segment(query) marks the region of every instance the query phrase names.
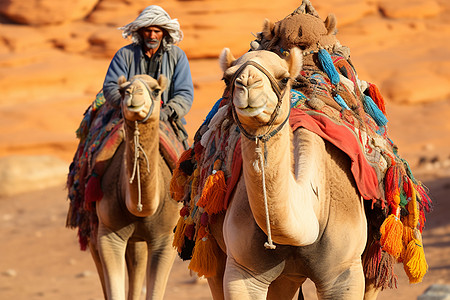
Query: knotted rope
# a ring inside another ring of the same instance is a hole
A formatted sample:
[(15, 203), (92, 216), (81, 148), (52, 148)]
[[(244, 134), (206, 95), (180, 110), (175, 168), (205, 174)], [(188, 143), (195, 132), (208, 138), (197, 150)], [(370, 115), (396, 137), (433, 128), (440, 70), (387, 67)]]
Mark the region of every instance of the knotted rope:
[[(273, 243), (271, 235), (271, 229), (269, 215), (268, 203), (267, 196), (265, 181), (265, 170), (264, 166), (265, 162), (265, 154), (262, 153), (262, 150), (260, 146), (259, 139), (257, 139), (256, 142), (257, 146), (255, 150), (258, 156), (260, 163), (261, 166), (262, 182), (264, 201), (266, 220), (266, 226), (268, 234), (267, 233), (268, 238), (267, 242), (264, 243), (264, 247), (267, 249), (276, 249), (276, 247)], [(265, 147), (265, 142), (264, 145)]]
[(138, 125), (138, 121), (135, 121), (134, 140), (134, 163), (132, 175), (129, 182), (132, 184), (134, 180), (135, 175), (137, 175), (138, 200), (137, 209), (138, 212), (141, 212), (143, 208), (141, 197), (140, 171), (140, 167), (138, 162), (140, 155), (139, 153), (142, 152), (147, 166), (147, 171), (150, 172), (149, 161), (147, 156), (144, 150), (140, 144), (139, 138), (140, 134)]

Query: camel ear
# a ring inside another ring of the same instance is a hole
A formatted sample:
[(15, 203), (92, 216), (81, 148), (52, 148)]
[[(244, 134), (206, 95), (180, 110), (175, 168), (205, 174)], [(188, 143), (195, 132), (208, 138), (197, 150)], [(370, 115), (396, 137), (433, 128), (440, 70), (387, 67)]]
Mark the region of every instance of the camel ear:
[(121, 75), (118, 79), (118, 85), (120, 86), (127, 81), (125, 77), (126, 76)]
[(231, 67), (232, 63), (236, 60), (232, 54), (230, 49), (228, 48), (224, 48), (221, 53), (219, 57), (219, 61), (222, 71), (224, 71)]
[(296, 78), (299, 74), (302, 68), (303, 64), (303, 56), (301, 50), (297, 47), (295, 47), (290, 50), (290, 54), (288, 58), (289, 71), (291, 79), (292, 78)]
[(168, 81), (166, 76), (162, 75), (160, 75), (157, 81), (158, 81), (159, 87), (160, 85), (161, 92), (165, 90), (167, 87), (167, 81)]
[(333, 33), (334, 34), (336, 30), (337, 22), (336, 18), (334, 14), (329, 14), (324, 22), (327, 30), (327, 34), (329, 35)]
[(275, 24), (268, 19), (265, 19), (263, 23), (262, 35), (264, 39), (268, 40), (269, 41), (273, 39), (274, 35), (274, 30)]

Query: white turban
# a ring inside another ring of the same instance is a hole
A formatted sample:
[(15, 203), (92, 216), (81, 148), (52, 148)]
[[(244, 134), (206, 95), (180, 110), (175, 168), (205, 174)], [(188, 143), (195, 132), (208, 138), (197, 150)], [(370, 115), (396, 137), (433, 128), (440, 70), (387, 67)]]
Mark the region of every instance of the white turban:
[(118, 29), (123, 30), (122, 36), (125, 38), (131, 36), (133, 43), (141, 43), (141, 38), (137, 31), (141, 28), (152, 26), (157, 26), (164, 29), (168, 34), (165, 38), (167, 44), (169, 45), (178, 43), (183, 39), (183, 34), (180, 28), (180, 25), (177, 19), (171, 19), (168, 13), (163, 9), (159, 6), (155, 5), (151, 5), (144, 9), (136, 19), (132, 22)]

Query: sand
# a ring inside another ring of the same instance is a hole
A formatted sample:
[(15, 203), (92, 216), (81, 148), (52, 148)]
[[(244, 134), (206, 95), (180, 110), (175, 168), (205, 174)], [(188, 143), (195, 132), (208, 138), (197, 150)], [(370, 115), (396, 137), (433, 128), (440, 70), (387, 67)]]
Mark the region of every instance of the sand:
[[(389, 1), (318, 1), (312, 1), (323, 19), (330, 11), (337, 15), (340, 41), (351, 48), (353, 61), (360, 78), (377, 84), (386, 99), (390, 138), (398, 145), (401, 156), (409, 161), (416, 177), (428, 187), (435, 206), (428, 216), (423, 238), (429, 270), (422, 283), (410, 286), (400, 264), (397, 269), (399, 288), (382, 292), (377, 299), (414, 299), (434, 283), (450, 284), (450, 224), (449, 215), (450, 173), (450, 52), (450, 5), (447, 0), (437, 1)], [(43, 26), (17, 25), (3, 17), (0, 21), (0, 149), (0, 160), (12, 160), (14, 154), (38, 159), (42, 155), (53, 157), (67, 170), (77, 144), (74, 133), (86, 108), (100, 87), (109, 61), (116, 50), (124, 44), (115, 28), (132, 20), (148, 2), (137, 1), (132, 5), (125, 1), (102, 0), (88, 16), (57, 24)], [(65, 172), (58, 168), (52, 179), (41, 177), (49, 184), (37, 186), (20, 182), (11, 194), (0, 196), (0, 299), (67, 299), (102, 299), (102, 291), (90, 254), (79, 250), (75, 231), (65, 228), (65, 218), (68, 206), (67, 193), (64, 188)], [(237, 57), (245, 52), (254, 34), (259, 31), (264, 18), (279, 20), (296, 8), (298, 1), (284, 1), (282, 7), (272, 1), (227, 1), (226, 5), (217, 0), (189, 1), (170, 0), (156, 3), (164, 6), (174, 16), (178, 17), (185, 32), (185, 39), (180, 45), (189, 56), (195, 87), (195, 102), (187, 117), (189, 134), (193, 135), (213, 104), (221, 95), (223, 87), (217, 57), (222, 47), (230, 47)], [(212, 299), (205, 280), (196, 280), (190, 276), (186, 263), (177, 258), (170, 277), (165, 299)], [(314, 285), (309, 281), (303, 289), (307, 299), (315, 299)]]

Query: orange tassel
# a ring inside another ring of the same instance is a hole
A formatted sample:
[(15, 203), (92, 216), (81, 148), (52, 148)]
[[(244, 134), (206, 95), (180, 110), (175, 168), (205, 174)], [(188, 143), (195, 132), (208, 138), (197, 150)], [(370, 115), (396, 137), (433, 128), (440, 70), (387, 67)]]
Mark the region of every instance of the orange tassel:
[(380, 92), (376, 86), (376, 85), (369, 83), (369, 95), (386, 117), (386, 113), (385, 102)]
[(197, 238), (190, 263), (188, 268), (197, 273), (200, 278), (201, 276), (210, 277), (216, 275), (217, 270), (218, 266), (217, 264), (218, 258), (217, 260), (218, 247), (213, 237), (208, 233), (206, 231), (205, 227), (201, 226), (199, 230)]
[(403, 248), (402, 240), (403, 234), (403, 224), (399, 219), (399, 215), (400, 209), (398, 206), (397, 210), (396, 215), (392, 214), (388, 216), (381, 226), (380, 228), (381, 236), (380, 242), (384, 251), (388, 252), (390, 254), (395, 258), (398, 258), (402, 252)]
[(224, 205), (224, 201), (226, 192), (226, 182), (224, 172), (220, 170), (221, 164), (221, 160), (217, 160), (214, 164), (214, 169), (211, 175), (209, 175), (206, 181), (200, 198), (198, 202), (197, 201), (197, 206), (204, 208), (206, 212), (210, 215), (219, 213), (225, 209)]
[(190, 148), (186, 150), (181, 154), (179, 160), (178, 158), (177, 167), (178, 168), (180, 164), (181, 163), (187, 160), (191, 159), (192, 153), (192, 148)]
[(196, 169), (195, 169), (192, 176), (191, 191), (191, 196), (190, 194), (191, 199), (195, 199), (195, 195), (196, 196), (198, 192), (199, 178), (199, 172), (198, 168)]
[(173, 244), (172, 242), (173, 247), (175, 247), (179, 253), (181, 252), (183, 247), (184, 247), (185, 237), (184, 231), (186, 226), (184, 217), (182, 216), (181, 215), (176, 226), (176, 229), (174, 235)]
[(170, 184), (170, 194), (173, 199), (178, 202), (182, 200), (184, 200), (183, 199), (185, 195), (185, 186), (189, 177), (182, 171), (178, 167), (174, 169), (172, 178)]
[(417, 283), (421, 282), (428, 269), (428, 266), (426, 261), (421, 237), (419, 232), (416, 228), (414, 231), (414, 237), (409, 243), (405, 252), (405, 255), (403, 263), (405, 272), (409, 278), (410, 283)]
[(189, 148), (181, 154), (180, 158), (179, 158), (173, 173), (170, 183), (170, 194), (172, 198), (176, 201), (182, 201), (185, 195), (185, 186), (189, 177), (188, 175), (183, 172), (180, 168), (180, 163), (181, 163), (191, 158), (192, 148)]

